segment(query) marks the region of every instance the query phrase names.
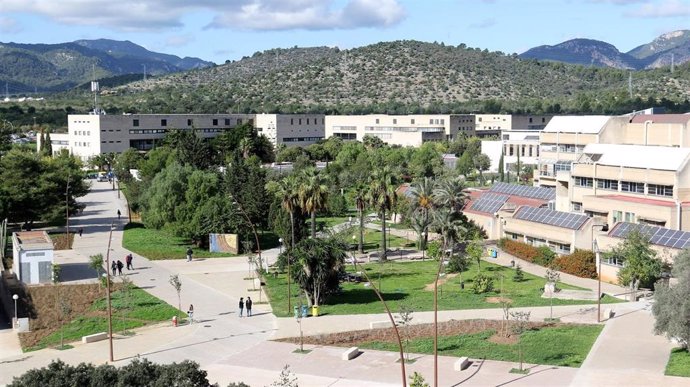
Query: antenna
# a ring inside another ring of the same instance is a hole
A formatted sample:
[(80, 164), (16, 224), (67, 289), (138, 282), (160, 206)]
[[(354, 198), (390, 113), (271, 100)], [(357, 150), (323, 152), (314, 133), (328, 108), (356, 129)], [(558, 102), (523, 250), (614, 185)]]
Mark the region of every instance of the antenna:
[(630, 97), (631, 100), (633, 98), (632, 81), (632, 71), (630, 71), (629, 76), (628, 85), (628, 89)]
[(143, 71), (144, 69), (143, 78), (144, 83), (147, 79), (146, 72), (146, 66), (147, 65), (143, 64)]
[(91, 83), (91, 90), (94, 94), (94, 107), (93, 114), (99, 114), (98, 102), (97, 98), (99, 89), (99, 84), (96, 80), (95, 71), (95, 63), (94, 65), (93, 63), (92, 68), (93, 76), (92, 74), (93, 79)]
[(671, 73), (675, 72), (674, 71), (674, 53), (671, 53)]

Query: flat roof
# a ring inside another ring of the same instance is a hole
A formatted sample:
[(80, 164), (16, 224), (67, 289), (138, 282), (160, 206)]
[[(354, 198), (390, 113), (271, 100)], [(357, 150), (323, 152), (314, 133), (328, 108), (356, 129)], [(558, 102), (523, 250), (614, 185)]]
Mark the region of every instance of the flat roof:
[(643, 123), (649, 121), (653, 123), (669, 123), (682, 124), (690, 122), (690, 114), (643, 114), (641, 115), (635, 115), (630, 122), (633, 123)]
[(582, 133), (585, 134), (598, 134), (603, 128), (612, 116), (603, 116), (599, 115), (591, 116), (554, 116), (549, 122), (542, 132)]
[(46, 231), (27, 231), (23, 232), (13, 232), (13, 239), (20, 245), (23, 250), (52, 250), (54, 247), (52, 241), (48, 235)]
[(594, 160), (598, 165), (618, 166), (634, 168), (662, 170), (679, 171), (690, 156), (690, 148), (682, 148), (659, 146), (629, 145), (611, 144), (589, 144), (585, 146), (583, 153), (586, 155), (599, 155), (598, 160)]

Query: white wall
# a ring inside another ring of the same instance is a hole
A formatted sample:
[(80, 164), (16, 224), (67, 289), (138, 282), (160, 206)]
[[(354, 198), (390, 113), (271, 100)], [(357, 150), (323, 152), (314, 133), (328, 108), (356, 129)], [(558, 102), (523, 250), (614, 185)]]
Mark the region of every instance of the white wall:
[(496, 141), (481, 141), (481, 153), (486, 154), (491, 160), (491, 166), (488, 172), (498, 172), (499, 164), (503, 143), (502, 141), (498, 140)]

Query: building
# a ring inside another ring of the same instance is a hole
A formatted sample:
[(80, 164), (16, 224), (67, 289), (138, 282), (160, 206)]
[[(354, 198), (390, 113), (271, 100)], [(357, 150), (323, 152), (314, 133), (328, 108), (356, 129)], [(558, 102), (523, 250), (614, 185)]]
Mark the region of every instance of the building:
[(501, 155), (503, 155), (504, 171), (513, 173), (519, 160), (522, 169), (526, 166), (532, 166), (536, 169), (539, 163), (539, 131), (533, 130), (504, 130), (500, 132), (499, 140), (482, 140), (481, 147), (481, 152), (487, 155), (491, 160), (490, 172), (498, 172)]
[(376, 114), (374, 115), (353, 115), (349, 116), (341, 115), (334, 116), (330, 115), (325, 117), (325, 129), (326, 137), (336, 136), (346, 140), (353, 140), (362, 141), (366, 135), (379, 138), (389, 145), (412, 146), (419, 146), (425, 142), (432, 141), (452, 140), (461, 135), (471, 136), (475, 134), (474, 129), (474, 115), (390, 115)]
[(475, 124), (475, 132), (478, 137), (486, 138), (487, 137), (497, 137), (501, 135), (501, 132), (511, 130), (535, 130), (540, 131), (544, 129), (553, 117), (552, 115), (521, 115), (499, 114), (474, 114)]
[(248, 123), (254, 126), (259, 134), (265, 134), (275, 146), (285, 145), (290, 146), (298, 145), (305, 146), (324, 138), (324, 116), (317, 114), (290, 115), (272, 114), (127, 114), (120, 115), (87, 114), (83, 115), (68, 115), (68, 134), (51, 134), (53, 153), (66, 149), (85, 160), (94, 155), (113, 152), (120, 153), (130, 148), (142, 151), (153, 149), (165, 136), (171, 130), (194, 130), (205, 139), (213, 138), (226, 131), (231, 130), (237, 126)]
[(53, 245), (51, 240), (45, 231), (28, 231), (26, 232), (16, 232), (12, 234), (13, 248), (13, 270), (17, 276), (17, 279), (27, 284), (51, 283), (53, 278)]

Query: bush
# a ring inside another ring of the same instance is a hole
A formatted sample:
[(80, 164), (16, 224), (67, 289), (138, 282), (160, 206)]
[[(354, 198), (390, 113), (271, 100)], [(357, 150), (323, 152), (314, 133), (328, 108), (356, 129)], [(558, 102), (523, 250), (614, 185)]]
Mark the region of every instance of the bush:
[(534, 259), (534, 263), (545, 267), (549, 267), (554, 259), (556, 258), (556, 254), (550, 248), (546, 246), (541, 246), (537, 248), (538, 254)]
[(521, 264), (517, 264), (517, 268), (516, 266), (515, 271), (513, 278), (513, 281), (516, 282), (522, 282), (524, 279), (524, 273), (520, 265)]
[(450, 273), (460, 273), (467, 270), (468, 264), (467, 258), (463, 251), (459, 253), (454, 253), (449, 259), (448, 265), (446, 270)]
[(485, 274), (479, 273), (474, 279), (472, 285), (472, 289), (475, 294), (480, 294), (490, 292), (493, 290), (493, 279)]
[(553, 268), (559, 271), (584, 278), (597, 278), (596, 258), (594, 252), (587, 250), (582, 250), (576, 249), (574, 253), (558, 257), (553, 260), (552, 265)]
[(536, 256), (537, 258), (540, 254), (538, 249), (525, 243), (512, 240), (505, 238), (499, 239), (498, 246), (508, 253), (526, 261), (531, 262), (535, 262)]

